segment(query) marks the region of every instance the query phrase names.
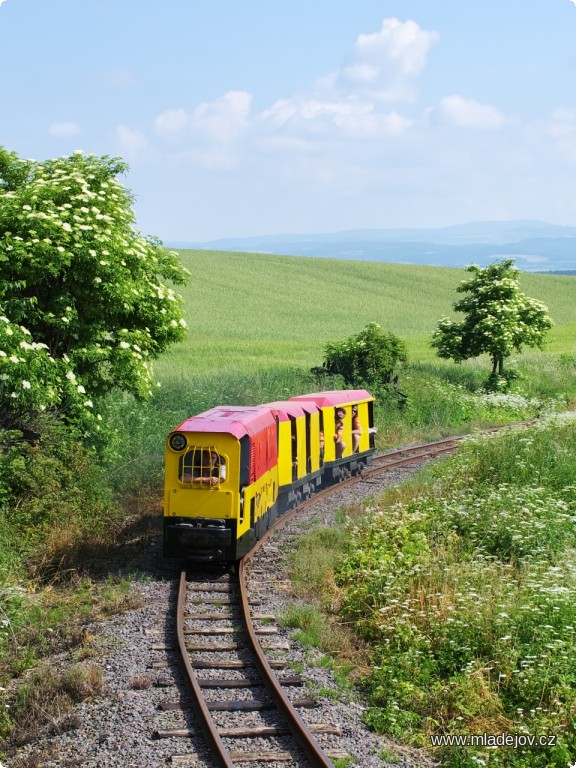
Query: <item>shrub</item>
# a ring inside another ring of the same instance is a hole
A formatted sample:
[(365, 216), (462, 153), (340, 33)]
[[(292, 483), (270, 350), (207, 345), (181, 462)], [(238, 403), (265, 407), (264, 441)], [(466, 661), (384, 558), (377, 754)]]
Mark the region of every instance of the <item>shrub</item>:
[(328, 344), (325, 349), (325, 357), (323, 365), (327, 372), (333, 375), (337, 374), (341, 375), (347, 385), (356, 386), (363, 384), (387, 384), (391, 382), (394, 370), (397, 365), (407, 362), (407, 348), (405, 342), (393, 334), (384, 332), (378, 324), (370, 323), (358, 334), (340, 342), (333, 342)]

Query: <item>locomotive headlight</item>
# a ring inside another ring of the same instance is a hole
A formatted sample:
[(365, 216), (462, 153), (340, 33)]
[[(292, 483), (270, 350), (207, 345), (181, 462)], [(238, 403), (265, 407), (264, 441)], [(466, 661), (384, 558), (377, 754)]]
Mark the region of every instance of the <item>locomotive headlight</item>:
[(183, 451), (186, 447), (187, 443), (186, 437), (180, 433), (174, 433), (169, 440), (169, 444), (172, 450), (179, 452)]

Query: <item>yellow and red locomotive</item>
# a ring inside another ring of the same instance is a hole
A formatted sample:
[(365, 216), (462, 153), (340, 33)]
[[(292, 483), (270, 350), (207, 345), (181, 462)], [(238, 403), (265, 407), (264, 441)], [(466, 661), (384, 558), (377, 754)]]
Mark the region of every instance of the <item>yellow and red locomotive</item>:
[(228, 562), (238, 560), (246, 554), (280, 514), (309, 496), (318, 488), (361, 471), (371, 460), (374, 449), (374, 398), (364, 389), (313, 393), (257, 406), (217, 407), (183, 421), (168, 437), (166, 449), (164, 518), (164, 556), (183, 558), (198, 562)]

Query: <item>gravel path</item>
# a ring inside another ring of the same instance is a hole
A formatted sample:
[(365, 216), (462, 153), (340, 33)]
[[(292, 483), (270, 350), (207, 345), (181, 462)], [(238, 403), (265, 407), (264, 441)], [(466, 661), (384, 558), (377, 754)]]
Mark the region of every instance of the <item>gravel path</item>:
[[(73, 729), (57, 734), (46, 733), (34, 743), (25, 746), (3, 764), (7, 768), (147, 768), (165, 765), (193, 766), (197, 768), (210, 768), (213, 764), (199, 737), (157, 739), (154, 734), (159, 730), (195, 724), (183, 723), (181, 712), (161, 712), (158, 706), (165, 701), (175, 701), (186, 697), (175, 667), (176, 656), (174, 639), (168, 624), (168, 605), (174, 602), (178, 569), (162, 562), (160, 540), (155, 540), (139, 563), (139, 578), (131, 589), (140, 597), (140, 606), (108, 620), (94, 623), (85, 628), (96, 654), (82, 663), (98, 664), (102, 668), (104, 681), (102, 694), (77, 706)], [(401, 768), (430, 768), (435, 765), (425, 753), (410, 749), (373, 734), (362, 725), (363, 703), (356, 695), (340, 692), (331, 672), (318, 664), (321, 655), (306, 650), (291, 638), (289, 630), (279, 628), (279, 637), (291, 640), (286, 657), (290, 666), (302, 669), (302, 676), (312, 684), (311, 692), (321, 706), (302, 715), (307, 722), (329, 722), (340, 726), (342, 733), (337, 747), (354, 756), (356, 768), (384, 768), (389, 764), (380, 757), (384, 750), (397, 756), (396, 767)], [(388, 472), (381, 480), (357, 484), (306, 511), (271, 540), (269, 553), (254, 566), (260, 568), (264, 564), (280, 582), (288, 578), (284, 558), (277, 555), (291, 550), (293, 538), (313, 518), (331, 526), (338, 508), (345, 504), (361, 501), (406, 478), (415, 467)], [(260, 611), (278, 616), (296, 599), (289, 589), (266, 590)], [(51, 665), (60, 669), (76, 661), (69, 655), (63, 654), (49, 660)], [(317, 695), (323, 691), (335, 692), (329, 696)], [(167, 663), (165, 670), (158, 666)]]

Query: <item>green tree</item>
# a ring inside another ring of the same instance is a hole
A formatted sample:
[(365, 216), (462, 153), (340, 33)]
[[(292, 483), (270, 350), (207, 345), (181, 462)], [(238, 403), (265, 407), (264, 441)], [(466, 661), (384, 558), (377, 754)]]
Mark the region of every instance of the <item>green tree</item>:
[(545, 305), (521, 292), (518, 277), (520, 270), (515, 267), (513, 259), (507, 259), (483, 268), (471, 264), (466, 270), (474, 276), (458, 285), (457, 292), (469, 294), (452, 305), (454, 310), (466, 314), (460, 323), (446, 317), (440, 319), (433, 335), (432, 345), (437, 351), (438, 356), (459, 362), (486, 353), (491, 357), (492, 371), (489, 380), (490, 384), (497, 387), (506, 383), (507, 377), (504, 367), (504, 361), (514, 350), (518, 352), (525, 346), (542, 348), (545, 335), (553, 324)]
[(388, 384), (392, 379), (394, 369), (398, 364), (407, 362), (407, 350), (405, 342), (393, 334), (384, 332), (377, 323), (371, 322), (361, 332), (342, 341), (328, 343), (325, 348), (325, 356), (322, 368), (329, 374), (338, 374), (342, 376), (346, 384), (354, 386), (365, 383), (370, 384)]
[(0, 427), (16, 424), (27, 411), (53, 409), (72, 419), (93, 406), (92, 398), (118, 386), (142, 399), (152, 394), (152, 359), (186, 334), (180, 299), (166, 282), (183, 285), (188, 275), (174, 252), (166, 251), (158, 240), (142, 236), (134, 227), (133, 196), (116, 178), (128, 169), (121, 159), (76, 153), (71, 156), (45, 161), (24, 160), (0, 147)]

